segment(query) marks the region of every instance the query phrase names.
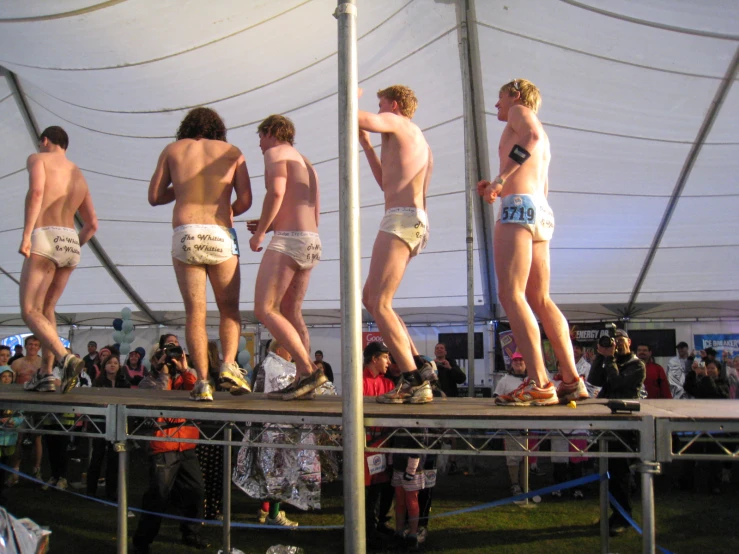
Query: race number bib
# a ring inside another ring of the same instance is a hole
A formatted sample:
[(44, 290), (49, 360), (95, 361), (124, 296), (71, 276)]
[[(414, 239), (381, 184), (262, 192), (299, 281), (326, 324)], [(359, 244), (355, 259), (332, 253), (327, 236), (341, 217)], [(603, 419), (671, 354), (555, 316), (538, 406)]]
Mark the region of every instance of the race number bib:
[(504, 223), (534, 224), (536, 220), (536, 214), (537, 208), (531, 196), (525, 195), (512, 195), (504, 198), (503, 207), (502, 206), (500, 221)]
[(374, 475), (385, 472), (387, 468), (387, 463), (385, 454), (381, 453), (370, 455), (366, 458), (368, 466), (368, 470), (370, 475)]
[(233, 242), (232, 249), (232, 254), (238, 256), (240, 255), (237, 234), (235, 228), (228, 228), (227, 230), (231, 237)]

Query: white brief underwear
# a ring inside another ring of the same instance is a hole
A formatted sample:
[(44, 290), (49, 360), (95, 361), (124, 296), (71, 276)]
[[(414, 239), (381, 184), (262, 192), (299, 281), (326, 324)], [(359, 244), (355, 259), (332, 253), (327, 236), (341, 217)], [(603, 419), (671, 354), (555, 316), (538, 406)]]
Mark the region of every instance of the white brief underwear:
[(216, 265), (228, 260), (234, 255), (239, 256), (238, 240), (235, 229), (223, 227), (216, 225), (186, 224), (173, 229), (172, 249), (171, 254), (173, 258), (190, 265)]
[(426, 212), (420, 208), (410, 207), (397, 207), (388, 209), (385, 213), (380, 225), (380, 231), (392, 234), (398, 237), (406, 243), (410, 249), (410, 255), (413, 257), (421, 253), (425, 248), (427, 244), (429, 236), (429, 229), (428, 218)]
[(276, 231), (269, 244), (267, 249), (282, 253), (290, 257), (297, 263), (300, 270), (312, 269), (321, 259), (322, 247), (318, 233), (302, 231)]
[(45, 257), (53, 261), (57, 267), (73, 267), (77, 266), (80, 260), (80, 250), (79, 237), (77, 231), (72, 228), (54, 226), (38, 228), (33, 231), (31, 239), (31, 253)]
[(501, 224), (517, 224), (526, 228), (531, 232), (534, 242), (550, 241), (553, 235), (555, 223), (553, 212), (544, 196), (524, 194), (512, 194), (502, 198), (498, 218)]

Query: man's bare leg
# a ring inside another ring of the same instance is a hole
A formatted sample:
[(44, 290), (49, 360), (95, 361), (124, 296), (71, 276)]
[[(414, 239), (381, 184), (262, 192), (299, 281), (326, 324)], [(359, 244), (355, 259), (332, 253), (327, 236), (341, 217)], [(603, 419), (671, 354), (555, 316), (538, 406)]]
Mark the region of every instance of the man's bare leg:
[(215, 298), (220, 314), (219, 335), (221, 344), (224, 363), (234, 363), (236, 359), (241, 328), (241, 323), (239, 307), (240, 281), (239, 256), (234, 256), (221, 264), (206, 266), (207, 274), (214, 292)]
[(526, 288), (531, 270), (533, 245), (531, 233), (521, 225), (497, 223), (495, 228), (494, 243), (494, 257), (496, 273), (498, 280), (498, 293), (500, 301), (504, 308), (516, 341), (517, 348), (523, 356), (529, 377), (542, 387), (549, 382), (544, 364), (541, 346), (541, 336), (536, 318), (526, 299)]
[(397, 317), (405, 332), (408, 337), (409, 343), (410, 343), (411, 353), (413, 357), (420, 355), (418, 350), (415, 345), (411, 337), (406, 325), (401, 317), (396, 313)]
[(550, 274), (550, 262), (549, 241), (533, 242), (531, 270), (526, 288), (526, 295), (528, 302), (532, 309), (539, 317), (547, 337), (552, 345), (564, 381), (570, 383), (579, 379), (574, 360), (574, 354), (567, 321), (559, 309), (549, 296)]
[(374, 244), (369, 273), (363, 292), (363, 303), (374, 319), (382, 336), (396, 363), (403, 373), (413, 372), (417, 369), (413, 356), (410, 337), (404, 324), (392, 307), (392, 301), (406, 270), (410, 257), (409, 248), (402, 240), (392, 234), (380, 231)]
[(199, 380), (208, 380), (207, 338), (206, 321), (206, 280), (207, 274), (205, 266), (199, 265), (190, 265), (173, 258), (173, 264), (179, 288), (182, 296), (186, 314), (186, 340), (189, 356), (193, 363)]
[[(56, 323), (56, 316), (55, 311), (57, 303), (64, 291), (74, 268), (57, 268), (44, 300), (44, 308), (43, 313), (45, 318), (53, 325), (55, 335), (58, 339), (58, 329)], [(52, 372), (55, 357), (53, 352), (44, 347), (43, 353), (42, 370), (48, 374)], [(67, 354), (65, 348), (65, 355)]]
[(307, 290), (310, 278), (311, 269), (297, 271), (286, 291), (280, 305), (280, 311), (295, 329), (300, 337), (303, 345), (309, 357), (311, 353), (310, 336), (302, 315), (302, 306)]
[[(20, 286), (20, 304), (23, 320), (33, 333), (40, 341), (45, 352), (51, 353), (56, 360), (61, 360), (67, 353), (58, 335), (55, 318), (52, 311), (51, 319), (47, 316), (46, 303), (48, 294), (54, 283), (54, 289), (61, 289), (58, 294), (57, 299), (61, 294), (71, 274), (72, 268), (57, 269), (55, 264), (51, 260), (32, 253), (23, 263)], [(46, 369), (42, 365), (42, 370), (46, 374), (51, 374), (51, 368)]]
[(301, 273), (297, 268), (297, 264), (287, 255), (267, 249), (264, 254), (256, 280), (255, 291), (255, 315), (268, 329), (275, 338), (291, 355), (296, 365), (296, 381), (312, 373), (315, 368), (301, 337), (298, 331), (288, 319), (281, 313), (280, 308), (283, 299), (292, 285), (297, 289), (291, 293), (296, 297), (304, 297), (305, 291), (296, 290), (302, 287), (307, 287), (308, 280), (300, 276), (295, 284), (292, 284), (296, 276)]

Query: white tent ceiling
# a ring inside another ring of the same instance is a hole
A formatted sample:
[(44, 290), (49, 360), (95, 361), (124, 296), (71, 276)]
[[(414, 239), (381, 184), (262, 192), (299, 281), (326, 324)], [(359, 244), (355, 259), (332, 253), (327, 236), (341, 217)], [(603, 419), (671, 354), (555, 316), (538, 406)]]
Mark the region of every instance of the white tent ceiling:
[[(573, 320), (608, 318), (625, 314), (633, 318), (739, 318), (739, 90), (736, 86), (739, 39), (739, 3), (733, 0), (475, 0), (358, 0), (359, 85), (367, 90), (359, 108), (376, 110), (373, 91), (397, 82), (412, 86), (421, 101), (415, 120), (425, 130), (436, 159), (428, 204), (432, 234), (428, 249), (412, 262), (395, 301), (409, 321), (462, 321), (466, 318), (465, 186), (465, 120), (485, 124), (480, 139), (494, 162), (481, 170), (485, 176), (496, 173), (495, 148), (502, 129), (494, 109), (500, 84), (522, 76), (536, 83), (544, 95), (540, 115), (553, 144), (549, 198), (558, 219), (552, 247), (552, 296)], [(35, 149), (34, 130), (61, 124), (70, 134), (69, 156), (85, 171), (100, 220), (96, 252), (85, 246), (81, 263), (57, 308), (63, 322), (106, 325), (123, 306), (132, 306), (137, 322), (183, 323), (183, 310), (169, 256), (171, 207), (150, 208), (145, 193), (160, 150), (170, 141), (187, 109), (204, 104), (217, 110), (227, 123), (229, 140), (245, 152), (255, 194), (254, 207), (237, 223), (242, 249), (241, 311), (253, 321), (253, 286), (261, 254), (250, 253), (244, 219), (257, 217), (263, 197), (263, 170), (255, 126), (270, 113), (284, 113), (296, 122), (298, 148), (315, 163), (321, 180), (323, 257), (313, 274), (304, 308), (311, 323), (339, 323), (340, 297), (337, 76), (335, 0), (57, 0), (53, 2), (0, 1), (0, 124), (0, 188), (0, 325), (18, 325), (18, 283), (23, 258), (17, 254), (27, 182), (24, 159)], [(383, 208), (381, 192), (361, 159), (361, 256), (364, 275)], [(495, 299), (488, 237), (475, 236), (475, 303), (478, 320), (503, 315)], [(466, 19), (471, 34), (472, 89), (477, 96), (476, 109), (465, 108), (460, 32), (467, 4), (475, 8)], [(482, 211), (478, 203), (476, 229), (487, 234)], [(213, 322), (218, 316), (209, 292)]]

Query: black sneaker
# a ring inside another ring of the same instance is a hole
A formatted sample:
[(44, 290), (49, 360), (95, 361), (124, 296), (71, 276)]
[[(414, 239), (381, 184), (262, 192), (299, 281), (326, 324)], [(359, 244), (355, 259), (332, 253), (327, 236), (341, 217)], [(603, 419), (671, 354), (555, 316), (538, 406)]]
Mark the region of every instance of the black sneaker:
[(291, 400), (303, 397), (307, 395), (320, 386), (328, 381), (323, 370), (319, 368), (313, 371), (310, 375), (302, 377), (293, 381), (290, 385), (280, 390), (266, 394), (268, 399), (285, 400)]
[(56, 386), (54, 376), (51, 374), (42, 375), (37, 371), (33, 376), (31, 380), (24, 383), (24, 389), (29, 391), (42, 392), (56, 392)]
[(187, 546), (202, 550), (208, 548), (210, 545), (202, 539), (199, 534), (190, 534), (182, 536), (182, 543)]
[(61, 387), (61, 391), (63, 394), (68, 393), (71, 389), (75, 387), (78, 381), (78, 377), (81, 371), (85, 369), (85, 364), (82, 359), (71, 354), (68, 354), (58, 363), (62, 370)]

